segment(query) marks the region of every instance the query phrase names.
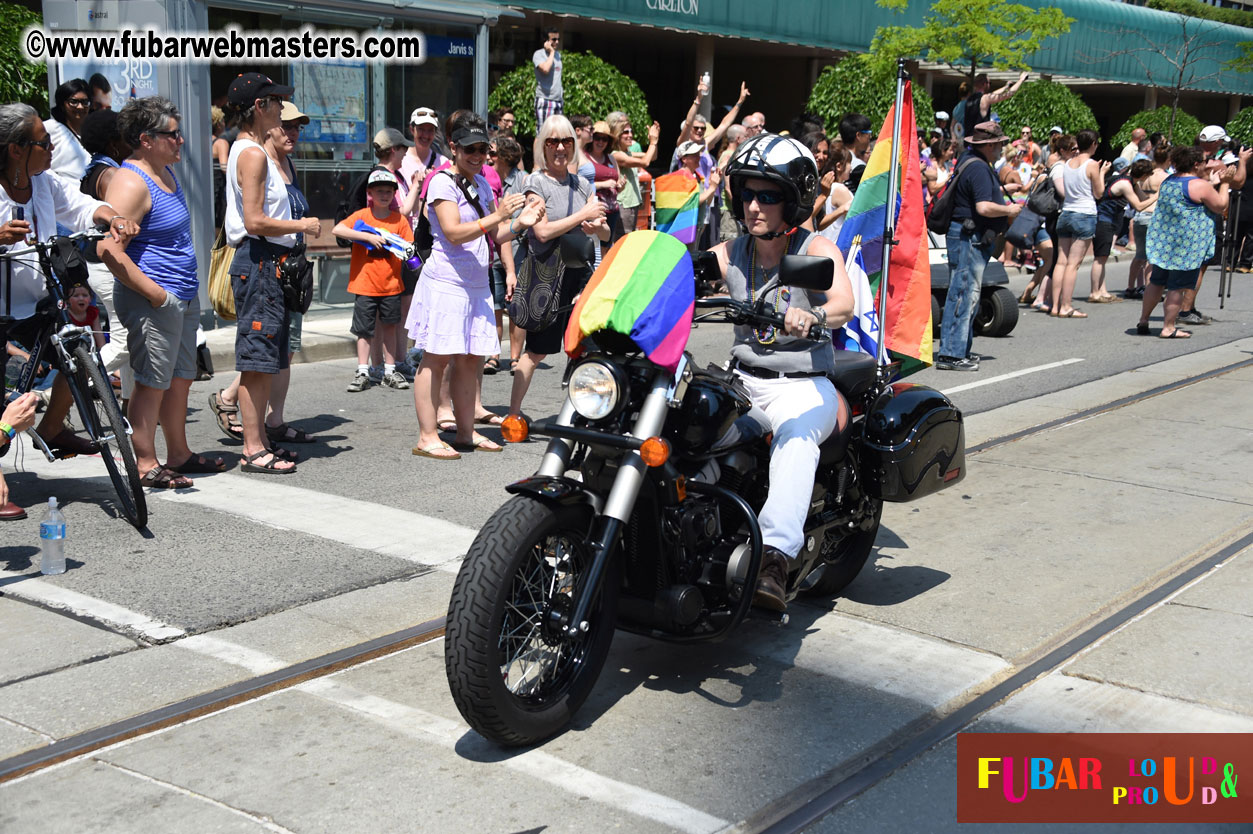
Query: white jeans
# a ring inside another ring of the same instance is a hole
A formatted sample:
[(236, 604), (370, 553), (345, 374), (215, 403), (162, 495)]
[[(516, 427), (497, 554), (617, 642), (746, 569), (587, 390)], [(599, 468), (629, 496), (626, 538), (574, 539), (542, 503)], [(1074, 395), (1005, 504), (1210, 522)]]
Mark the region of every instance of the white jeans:
[(89, 286), (104, 306), (109, 316), (110, 329), (108, 342), (100, 352), (101, 358), (109, 372), (119, 370), (122, 381), (122, 399), (129, 399), (134, 386), (134, 376), (129, 364), (129, 354), (127, 346), (127, 330), (117, 315), (113, 300), (114, 276), (103, 263), (88, 263)]
[(819, 444), (830, 436), (837, 424), (840, 396), (829, 379), (824, 377), (764, 380), (740, 373), (740, 377), (755, 407), (716, 444), (715, 448), (731, 445), (743, 435), (746, 421), (753, 420), (765, 431), (773, 432), (770, 463), (770, 486), (768, 496), (759, 517), (765, 546), (774, 546), (790, 558), (796, 557), (804, 545), (804, 523), (808, 514), (819, 457)]

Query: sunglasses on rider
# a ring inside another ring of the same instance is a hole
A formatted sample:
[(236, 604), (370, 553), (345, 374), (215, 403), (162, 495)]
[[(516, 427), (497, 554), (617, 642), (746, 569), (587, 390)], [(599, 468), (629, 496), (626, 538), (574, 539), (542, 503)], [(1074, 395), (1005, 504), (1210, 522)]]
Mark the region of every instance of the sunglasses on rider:
[(560, 138), (550, 137), (545, 140), (545, 146), (549, 148), (556, 148), (559, 146), (563, 145), (567, 147), (573, 147), (575, 141), (573, 137), (566, 137)]
[(741, 198), (745, 206), (756, 200), (760, 205), (767, 206), (778, 205), (784, 202), (785, 198), (783, 192), (776, 190), (756, 190), (745, 187), (741, 187)]

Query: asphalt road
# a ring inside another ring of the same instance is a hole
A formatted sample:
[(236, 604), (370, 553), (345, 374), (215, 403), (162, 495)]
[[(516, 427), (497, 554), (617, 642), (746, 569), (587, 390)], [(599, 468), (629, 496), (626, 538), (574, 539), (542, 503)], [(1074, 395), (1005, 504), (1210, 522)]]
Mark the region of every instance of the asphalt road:
[[(787, 627), (751, 623), (727, 645), (675, 648), (619, 634), (601, 681), (571, 731), (529, 752), (497, 751), (465, 727), (447, 695), (441, 642), (424, 645), (0, 785), (0, 831), (675, 831), (760, 830), (793, 804), (907, 739), (929, 718), (955, 709), (1180, 569), (1241, 540), (1253, 525), (1251, 372), (1247, 369), (977, 455), (963, 484), (913, 505), (889, 507), (872, 563), (836, 605), (795, 604)], [(294, 476), (214, 475), (179, 493), (152, 493), (149, 531), (140, 534), (108, 512), (110, 488), (97, 459), (40, 464), (29, 451), (4, 460), (10, 488), (29, 507), (56, 495), (66, 508), (70, 570), (61, 577), (33, 578), (38, 516), (0, 529), (0, 758), (443, 615), (456, 565), (479, 525), (504, 499), (503, 485), (533, 472), (543, 444), (532, 442), (446, 464), (412, 457), (416, 428), (411, 393), (379, 388), (348, 394), (354, 364), (345, 360), (295, 366), (287, 418), (319, 436)], [(1250, 558), (1234, 554), (1217, 583), (1210, 576), (981, 716), (975, 729), (1253, 730), (1253, 701), (1236, 670), (1253, 665), (1246, 640)], [(1253, 326), (1253, 280), (1237, 275), (1234, 295), (1220, 312), (1207, 284), (1199, 306), (1218, 320), (1185, 342), (1134, 336), (1138, 304), (1082, 305), (1090, 319), (1061, 321), (1025, 311), (1011, 337), (974, 341), (985, 360), (978, 374), (926, 371), (912, 378), (948, 391), (967, 416), (970, 443), (1248, 358)], [(819, 830), (952, 830), (953, 753), (948, 740), (819, 822)], [(238, 448), (220, 435), (205, 401), (230, 375), (194, 385), (189, 431), (193, 448), (237, 460)], [(553, 356), (537, 376), (525, 409), (536, 417), (556, 411), (563, 358)], [(700, 362), (724, 359), (729, 337), (726, 326), (700, 325), (690, 344)], [(503, 411), (511, 378), (486, 378), (485, 404)], [(1110, 267), (1110, 287), (1125, 285), (1125, 263)]]

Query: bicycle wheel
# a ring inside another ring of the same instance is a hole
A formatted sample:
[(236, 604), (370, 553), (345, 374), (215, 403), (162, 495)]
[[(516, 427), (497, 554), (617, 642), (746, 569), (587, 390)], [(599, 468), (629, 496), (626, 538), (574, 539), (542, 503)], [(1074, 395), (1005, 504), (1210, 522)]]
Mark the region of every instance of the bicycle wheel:
[(85, 346), (79, 344), (72, 353), (77, 369), (73, 376), (77, 402), (85, 430), (100, 452), (118, 496), (121, 512), (137, 530), (145, 527), (148, 515), (145, 492), (141, 484), (136, 461), (127, 426), (111, 386), (95, 357)]

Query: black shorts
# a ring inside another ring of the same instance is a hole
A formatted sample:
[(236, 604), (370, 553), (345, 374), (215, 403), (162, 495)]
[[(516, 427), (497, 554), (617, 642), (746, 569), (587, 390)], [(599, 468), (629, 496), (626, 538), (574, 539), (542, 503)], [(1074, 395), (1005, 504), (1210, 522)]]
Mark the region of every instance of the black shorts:
[(422, 265), (419, 265), (416, 269), (402, 264), (401, 275), (403, 287), (402, 296), (410, 296), (414, 294), (421, 273)]
[(1117, 234), (1117, 224), (1104, 221), (1097, 221), (1093, 245), (1093, 256), (1098, 258), (1110, 256), (1113, 242)]
[(371, 339), (374, 335), (376, 318), (381, 324), (393, 325), (399, 323), (401, 312), (400, 294), (398, 294), (389, 296), (378, 296), (356, 295), (350, 331), (356, 338)]
[(236, 370), (274, 374), (289, 366), (289, 319), (277, 274), (277, 258), (289, 250), (265, 240), (249, 237), (242, 242), (230, 266), (231, 285), (234, 294), (237, 320), (236, 353)]

